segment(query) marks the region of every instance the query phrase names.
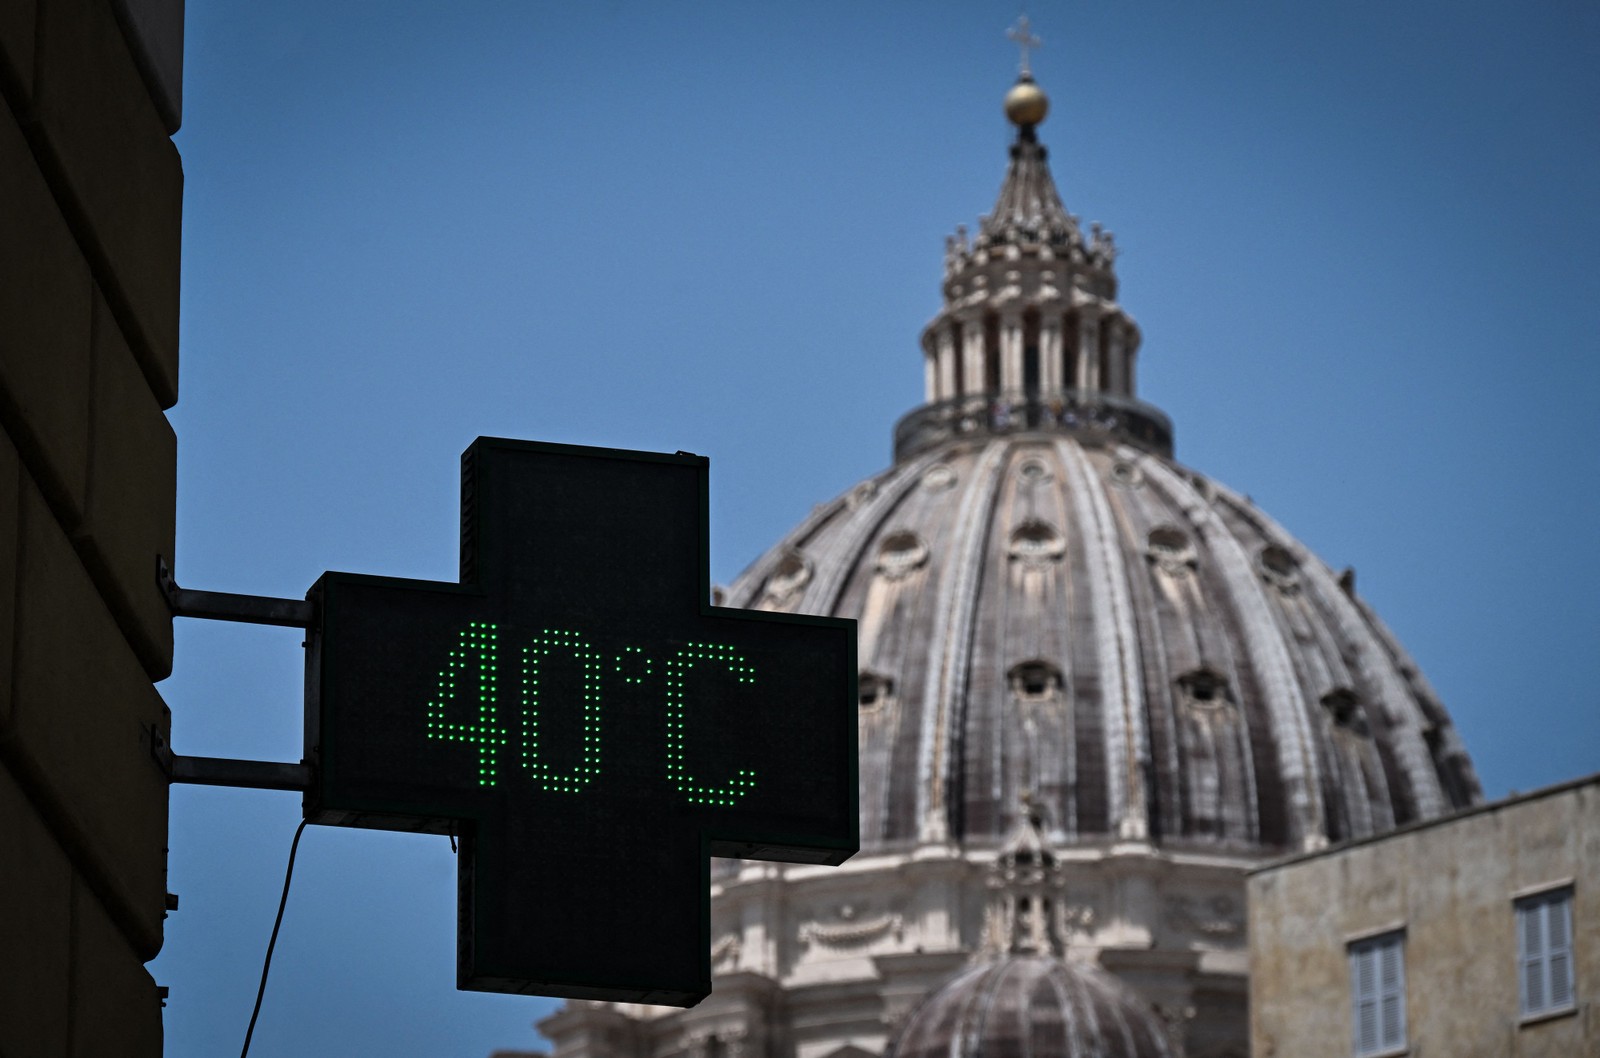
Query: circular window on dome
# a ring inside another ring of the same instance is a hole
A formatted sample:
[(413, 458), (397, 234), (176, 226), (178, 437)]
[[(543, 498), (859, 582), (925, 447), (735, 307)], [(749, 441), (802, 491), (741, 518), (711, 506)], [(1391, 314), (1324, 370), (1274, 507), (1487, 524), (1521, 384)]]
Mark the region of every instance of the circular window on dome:
[(1045, 565), (1062, 559), (1066, 546), (1062, 534), (1050, 523), (1037, 519), (1028, 519), (1012, 531), (1007, 551), (1012, 559), (1034, 565)]
[(1178, 576), (1197, 566), (1197, 557), (1191, 538), (1180, 529), (1171, 525), (1162, 525), (1150, 531), (1147, 540), (1147, 558), (1168, 574)]
[(1035, 659), (1016, 664), (1008, 673), (1008, 684), (1014, 696), (1025, 701), (1036, 701), (1056, 697), (1062, 686), (1062, 675), (1060, 669), (1047, 661)]
[(855, 486), (847, 496), (845, 504), (847, 509), (854, 510), (872, 499), (877, 495), (878, 487), (876, 482), (871, 480), (862, 482)]
[(944, 491), (954, 487), (957, 482), (957, 475), (953, 468), (946, 464), (941, 463), (930, 467), (921, 478), (921, 486), (930, 491), (937, 492)]
[(1048, 480), (1051, 476), (1050, 470), (1042, 461), (1035, 459), (1028, 459), (1019, 466), (1017, 473), (1024, 483), (1030, 485), (1040, 484)]
[(1118, 460), (1111, 465), (1110, 478), (1114, 484), (1127, 488), (1136, 488), (1142, 485), (1144, 481), (1144, 472), (1137, 464), (1123, 460)]
[(900, 530), (891, 533), (883, 539), (878, 548), (877, 567), (881, 574), (891, 580), (903, 578), (926, 563), (929, 552), (921, 538), (909, 530)]
[(780, 609), (795, 602), (812, 577), (811, 565), (799, 551), (789, 550), (783, 556), (765, 583), (761, 599), (757, 605), (757, 609)]
[(870, 671), (862, 671), (858, 679), (859, 703), (862, 712), (870, 712), (880, 710), (894, 695), (894, 682), (892, 678)]
[(1263, 548), (1258, 555), (1258, 563), (1263, 579), (1286, 593), (1297, 591), (1299, 587), (1299, 563), (1292, 553), (1281, 545), (1271, 544)]

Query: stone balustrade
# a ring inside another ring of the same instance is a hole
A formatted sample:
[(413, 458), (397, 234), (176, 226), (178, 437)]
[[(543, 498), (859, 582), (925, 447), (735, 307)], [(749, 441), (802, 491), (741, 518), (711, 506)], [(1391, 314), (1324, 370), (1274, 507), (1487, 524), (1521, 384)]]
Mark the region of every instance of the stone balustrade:
[(894, 429), (894, 449), (897, 462), (951, 440), (971, 436), (1067, 432), (1082, 435), (1098, 435), (1126, 442), (1167, 457), (1173, 452), (1173, 428), (1170, 420), (1160, 409), (1139, 400), (1106, 393), (1068, 389), (1048, 395), (1020, 396), (994, 393), (974, 394), (923, 405), (901, 418)]

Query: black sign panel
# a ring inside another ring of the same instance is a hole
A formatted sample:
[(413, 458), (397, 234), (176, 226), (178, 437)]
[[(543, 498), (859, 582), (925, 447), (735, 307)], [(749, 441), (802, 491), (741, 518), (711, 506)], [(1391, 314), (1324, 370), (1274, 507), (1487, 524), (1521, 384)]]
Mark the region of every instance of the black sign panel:
[(710, 992), (707, 856), (716, 855), (823, 864), (839, 864), (858, 848), (854, 622), (711, 607), (707, 602), (707, 461), (700, 458), (480, 438), (463, 457), (461, 583), (447, 584), (328, 572), (311, 591), (322, 618), (308, 654), (307, 755), (319, 778), (305, 802), (306, 819), (318, 823), (459, 835), (459, 988), (690, 1005)]

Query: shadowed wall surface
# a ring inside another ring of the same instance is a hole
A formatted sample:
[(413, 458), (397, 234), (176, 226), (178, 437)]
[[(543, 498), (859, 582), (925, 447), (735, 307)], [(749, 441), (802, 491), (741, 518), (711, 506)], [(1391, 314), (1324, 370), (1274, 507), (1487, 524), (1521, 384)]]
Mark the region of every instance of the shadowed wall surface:
[(0, 846), (0, 1056), (116, 1054), (154, 1058), (162, 1051), (161, 997), (144, 964), (161, 950), (166, 903), (167, 780), (152, 755), (152, 742), (167, 737), (168, 711), (152, 685), (172, 669), (172, 624), (155, 579), (157, 556), (173, 556), (177, 443), (163, 411), (177, 400), (178, 289), (182, 170), (171, 136), (179, 124), (182, 0), (10, 0), (0, 8), (0, 449)]

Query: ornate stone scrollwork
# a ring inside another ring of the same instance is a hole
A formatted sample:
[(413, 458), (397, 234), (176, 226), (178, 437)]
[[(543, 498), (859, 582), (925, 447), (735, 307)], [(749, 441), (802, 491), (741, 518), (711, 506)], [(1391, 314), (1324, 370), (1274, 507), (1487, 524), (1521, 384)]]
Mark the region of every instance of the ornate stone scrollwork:
[(737, 964), (742, 948), (742, 943), (738, 932), (730, 932), (721, 936), (711, 946), (710, 955), (713, 966), (718, 969), (723, 969)]
[(945, 463), (939, 463), (929, 468), (923, 475), (921, 479), (921, 484), (924, 489), (933, 492), (941, 492), (954, 487), (957, 482), (957, 475), (954, 469)]
[(1147, 539), (1147, 559), (1163, 572), (1174, 577), (1182, 577), (1198, 566), (1198, 559), (1192, 539), (1179, 528), (1169, 525), (1163, 525), (1151, 530)]
[(1066, 550), (1066, 540), (1056, 528), (1043, 520), (1029, 518), (1012, 531), (1008, 545), (1008, 554), (1011, 559), (1029, 566), (1046, 567), (1061, 560)]
[(858, 682), (859, 707), (863, 716), (874, 715), (884, 711), (894, 697), (895, 685), (893, 678), (868, 670), (864, 670), (859, 674)]
[(1300, 592), (1300, 582), (1299, 563), (1288, 549), (1279, 545), (1273, 544), (1262, 548), (1257, 557), (1257, 566), (1263, 580), (1287, 596)]
[(1229, 896), (1219, 895), (1204, 899), (1180, 895), (1168, 897), (1165, 902), (1165, 922), (1169, 928), (1209, 938), (1231, 938), (1243, 932), (1243, 918), (1237, 902)]
[(1110, 478), (1113, 484), (1129, 489), (1136, 489), (1144, 484), (1144, 471), (1135, 463), (1124, 460), (1117, 460), (1112, 465), (1110, 471)]
[(800, 927), (799, 936), (803, 942), (834, 948), (858, 947), (892, 934), (897, 938), (902, 934), (904, 925), (902, 916), (895, 912), (887, 912), (867, 918), (858, 918), (859, 913), (853, 905), (845, 904), (837, 909), (838, 921), (826, 924), (817, 921), (807, 922)]
[(927, 563), (929, 555), (928, 548), (918, 535), (905, 529), (891, 533), (883, 539), (878, 548), (877, 561), (878, 572), (887, 579), (896, 580), (906, 577)]
[(878, 488), (876, 481), (868, 480), (861, 483), (854, 487), (846, 497), (845, 504), (847, 510), (854, 510), (877, 496)]
[(1059, 924), (1064, 935), (1075, 932), (1086, 933), (1092, 929), (1097, 919), (1096, 909), (1090, 904), (1081, 903), (1077, 904), (1059, 904)]
[(762, 594), (756, 605), (756, 609), (781, 611), (797, 603), (805, 588), (812, 578), (812, 569), (809, 560), (798, 551), (790, 549), (781, 559), (763, 586)]

